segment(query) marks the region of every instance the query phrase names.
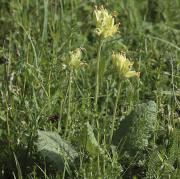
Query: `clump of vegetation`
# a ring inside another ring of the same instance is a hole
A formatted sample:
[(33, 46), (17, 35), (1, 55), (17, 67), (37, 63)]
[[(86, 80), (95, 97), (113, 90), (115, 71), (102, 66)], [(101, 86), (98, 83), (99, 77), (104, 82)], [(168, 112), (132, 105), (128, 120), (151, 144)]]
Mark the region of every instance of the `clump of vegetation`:
[(147, 0), (105, 1), (59, 0), (51, 1), (47, 0), (39, 1), (35, 0), (17, 1), (10, 1), (2, 0), (0, 7), (0, 20), (1, 26), (0, 35), (0, 133), (1, 154), (0, 159), (0, 178), (86, 178), (90, 179), (99, 178), (180, 178), (180, 142), (179, 135), (180, 129), (179, 120), (179, 83), (179, 61), (180, 49), (179, 14), (180, 4), (178, 0), (171, 1), (165, 0), (152, 1)]

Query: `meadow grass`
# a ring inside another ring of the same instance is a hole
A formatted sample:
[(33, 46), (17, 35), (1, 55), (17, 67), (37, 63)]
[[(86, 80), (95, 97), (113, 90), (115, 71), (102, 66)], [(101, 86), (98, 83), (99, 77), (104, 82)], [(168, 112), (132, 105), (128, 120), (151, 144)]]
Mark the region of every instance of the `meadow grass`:
[[(81, 0), (9, 0), (0, 0), (0, 100), (0, 178), (53, 178), (85, 178), (89, 179), (104, 178), (110, 179), (129, 178), (145, 178), (149, 179), (180, 178), (180, 104), (179, 100), (180, 92), (180, 4), (180, 0), (98, 0), (85, 1)], [(117, 33), (107, 39), (101, 44), (98, 36), (95, 32), (95, 24), (93, 18), (94, 6), (104, 6), (110, 13), (114, 14), (116, 23), (120, 23)], [(119, 86), (119, 78), (113, 67), (111, 57), (113, 52), (125, 52), (128, 59), (132, 59), (134, 69), (140, 73), (140, 78), (130, 78), (122, 81)], [(66, 56), (77, 48), (81, 49), (81, 57), (84, 64), (78, 70), (69, 68), (65, 62)]]

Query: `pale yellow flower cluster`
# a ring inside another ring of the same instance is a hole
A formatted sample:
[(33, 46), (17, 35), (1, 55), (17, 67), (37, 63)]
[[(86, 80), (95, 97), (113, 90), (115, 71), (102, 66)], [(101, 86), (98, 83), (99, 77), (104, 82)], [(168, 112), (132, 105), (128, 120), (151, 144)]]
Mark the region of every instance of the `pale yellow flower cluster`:
[(81, 61), (82, 56), (82, 52), (80, 48), (75, 49), (77, 50), (72, 51), (71, 50), (66, 58), (65, 56), (66, 60), (66, 64), (72, 68), (75, 69), (77, 69), (84, 65), (85, 65), (85, 63)]
[(139, 77), (140, 73), (135, 71), (133, 71), (131, 70), (133, 63), (134, 62), (130, 62), (129, 59), (127, 59), (125, 55), (121, 53), (113, 53), (112, 56), (112, 62), (119, 75), (122, 77), (128, 78), (135, 77), (133, 76)]
[(109, 14), (107, 10), (102, 6), (99, 8), (96, 7), (94, 11), (95, 20), (96, 26), (96, 33), (103, 38), (106, 38), (111, 36), (117, 32), (118, 28), (118, 24), (116, 25), (114, 24), (114, 20), (113, 16)]
[[(99, 8), (95, 8), (94, 12), (96, 24), (96, 32), (100, 37), (105, 38), (109, 37), (116, 33), (118, 29), (118, 25), (115, 25), (113, 16), (109, 14), (107, 10), (102, 6)], [(119, 75), (120, 76), (126, 78), (130, 78), (135, 76), (138, 77), (140, 76), (140, 73), (135, 71), (131, 70), (132, 68), (133, 62), (129, 62), (131, 61), (122, 53), (114, 53), (113, 51), (112, 58), (112, 62)], [(82, 53), (82, 49), (80, 48), (75, 49), (77, 50), (71, 51), (69, 52), (68, 56), (65, 57), (66, 61), (66, 65), (67, 65), (73, 69), (77, 69), (85, 65), (85, 63), (81, 61)]]

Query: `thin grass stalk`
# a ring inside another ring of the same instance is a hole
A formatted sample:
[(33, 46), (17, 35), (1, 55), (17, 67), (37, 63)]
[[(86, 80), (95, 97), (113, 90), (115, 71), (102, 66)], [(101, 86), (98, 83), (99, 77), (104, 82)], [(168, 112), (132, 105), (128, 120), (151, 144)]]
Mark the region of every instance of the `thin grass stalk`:
[[(108, 117), (108, 108), (109, 94), (109, 85), (107, 81), (107, 84), (106, 93), (107, 91), (106, 96), (106, 116), (103, 124), (103, 128), (104, 132), (102, 133), (104, 133), (103, 140), (104, 151), (105, 151), (107, 146), (106, 145), (107, 141), (106, 140), (106, 133), (108, 132), (107, 127), (107, 123), (108, 119), (107, 121)], [(106, 171), (106, 157), (107, 156), (103, 155), (103, 175), (105, 175)]]
[(60, 40), (62, 43), (63, 32), (63, 28), (64, 14), (64, 5), (63, 0), (59, 0), (60, 6), (60, 28), (59, 26), (60, 34)]
[(44, 0), (44, 22), (43, 27), (42, 38), (42, 42), (45, 42), (47, 38), (47, 34), (48, 24), (48, 0)]
[(67, 114), (67, 118), (65, 126), (65, 136), (67, 136), (67, 132), (70, 119), (71, 115), (70, 117), (71, 106), (71, 102), (72, 94), (71, 96), (72, 90), (72, 83), (71, 85), (72, 81), (72, 78), (73, 70), (74, 69), (70, 68), (69, 80), (68, 95), (68, 105)]
[(109, 144), (111, 144), (114, 130), (115, 125), (116, 117), (117, 108), (120, 95), (121, 90), (121, 86), (122, 86), (120, 79), (119, 81), (118, 88), (115, 104), (113, 114), (112, 122), (112, 126), (110, 134), (110, 137)]
[(51, 110), (51, 70), (49, 74), (48, 85), (48, 108), (50, 112)]
[(6, 104), (6, 123), (7, 131), (8, 141), (9, 149), (11, 145), (10, 140), (10, 133), (9, 118), (9, 103), (10, 97), (9, 99), (10, 92), (9, 91), (8, 76), (8, 68), (6, 64), (4, 65), (4, 69), (5, 73), (4, 71), (5, 75), (5, 87), (7, 91), (7, 95), (5, 91), (5, 96), (6, 102), (5, 100)]

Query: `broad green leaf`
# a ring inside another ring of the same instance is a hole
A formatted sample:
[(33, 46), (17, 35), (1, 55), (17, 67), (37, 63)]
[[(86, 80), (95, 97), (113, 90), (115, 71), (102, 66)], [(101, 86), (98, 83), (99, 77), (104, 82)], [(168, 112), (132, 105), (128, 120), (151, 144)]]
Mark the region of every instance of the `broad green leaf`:
[(64, 167), (65, 163), (73, 163), (76, 157), (78, 157), (78, 154), (73, 148), (70, 144), (70, 143), (65, 140), (61, 138), (59, 134), (55, 132), (45, 131), (38, 131), (38, 142), (37, 147), (38, 145), (38, 151), (45, 157), (46, 157), (55, 164), (55, 166), (58, 170), (62, 170)]
[(82, 132), (82, 141), (81, 141), (83, 146), (84, 146), (87, 152), (93, 157), (97, 156), (99, 154), (103, 154), (103, 151), (97, 141), (94, 134), (93, 129), (89, 123), (90, 122), (86, 122)]

